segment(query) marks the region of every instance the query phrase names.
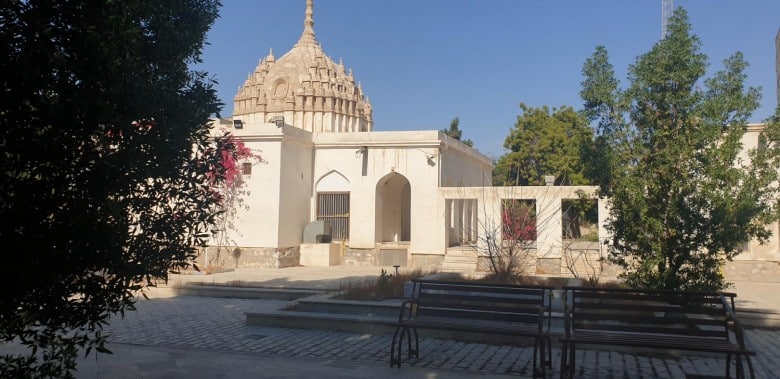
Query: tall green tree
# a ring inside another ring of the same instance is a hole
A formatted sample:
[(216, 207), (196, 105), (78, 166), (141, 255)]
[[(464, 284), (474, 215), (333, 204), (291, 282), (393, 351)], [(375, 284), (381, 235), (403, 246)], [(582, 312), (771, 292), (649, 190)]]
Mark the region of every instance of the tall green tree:
[(459, 118), (455, 116), (451, 121), (449, 129), (443, 129), (442, 132), (451, 137), (461, 142), (470, 147), (473, 147), (473, 142), (469, 139), (461, 140), (462, 134), (462, 130), (459, 129)]
[(188, 67), (199, 60), (205, 36), (218, 14), (218, 0), (124, 1), (10, 1), (0, 7), (0, 72), (4, 72), (0, 87), (0, 176), (0, 241), (5, 259), (0, 268), (0, 340), (27, 348), (24, 352), (0, 357), (2, 377), (72, 377), (78, 352), (106, 351), (103, 329), (112, 315), (131, 309), (142, 287), (167, 279), (168, 271), (186, 267), (209, 236), (220, 201), (213, 188), (224, 179), (223, 152), (234, 152), (233, 143), (220, 137), (215, 144), (209, 133), (208, 118), (221, 108), (207, 73), (193, 71)]
[(766, 225), (777, 218), (777, 186), (780, 151), (778, 147), (778, 115), (768, 122), (762, 134), (760, 148), (743, 153), (742, 137), (746, 134), (748, 118), (758, 106), (759, 89), (744, 87), (746, 63), (740, 52), (724, 60), (722, 69), (709, 78), (704, 78), (708, 59), (700, 50), (700, 40), (692, 33), (686, 10), (678, 8), (669, 21), (669, 34), (629, 67), (629, 86), (624, 90), (620, 89), (605, 48), (599, 47), (584, 64), (581, 96), (585, 104), (583, 112), (596, 127), (596, 138), (589, 155), (589, 167), (600, 188), (601, 195), (609, 199), (611, 214), (606, 226), (611, 235), (609, 243), (609, 259), (625, 268), (624, 277), (629, 285), (637, 287), (682, 290), (719, 290), (728, 286), (721, 274), (720, 267), (738, 254), (743, 243), (753, 238), (763, 241), (771, 235)]
[(523, 112), (517, 119), (515, 126), (505, 140), (504, 146), (509, 152), (498, 159), (493, 174), (493, 185), (545, 185), (544, 176), (551, 175), (555, 177), (555, 185), (577, 185), (589, 183), (582, 163), (580, 150), (592, 140), (592, 131), (585, 118), (568, 106), (550, 109), (546, 106), (534, 108), (521, 103), (520, 107)]

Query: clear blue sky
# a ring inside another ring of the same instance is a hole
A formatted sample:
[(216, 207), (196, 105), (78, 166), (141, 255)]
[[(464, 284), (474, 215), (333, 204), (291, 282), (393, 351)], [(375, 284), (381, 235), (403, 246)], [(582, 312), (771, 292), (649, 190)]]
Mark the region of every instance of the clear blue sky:
[[(626, 70), (636, 57), (648, 51), (661, 35), (661, 0), (314, 0), (314, 17), (316, 37), (327, 54), (337, 63), (341, 57), (346, 68), (352, 68), (373, 106), (376, 131), (445, 129), (454, 117), (459, 117), (464, 138), (473, 139), (476, 149), (495, 159), (504, 153), (503, 143), (520, 112), (518, 105), (582, 108), (579, 95), (582, 65), (597, 45), (605, 45), (622, 85), (626, 85)], [(225, 105), (221, 116), (231, 116), (236, 90), (272, 47), (277, 59), (293, 46), (303, 31), (305, 0), (224, 0), (220, 15), (209, 34), (200, 69), (210, 72), (218, 81), (219, 96)], [(694, 33), (702, 40), (702, 50), (709, 58), (709, 75), (722, 67), (722, 60), (739, 50), (749, 63), (747, 85), (762, 88), (761, 105), (751, 121), (760, 122), (772, 114), (777, 103), (774, 40), (780, 26), (780, 0), (674, 0), (674, 6), (687, 9)]]

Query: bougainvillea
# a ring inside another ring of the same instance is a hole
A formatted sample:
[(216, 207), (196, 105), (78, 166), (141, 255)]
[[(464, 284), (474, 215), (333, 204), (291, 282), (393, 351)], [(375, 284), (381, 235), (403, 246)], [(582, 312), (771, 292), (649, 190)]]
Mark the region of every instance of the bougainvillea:
[(533, 204), (529, 204), (523, 201), (510, 200), (505, 202), (502, 211), (502, 221), (503, 239), (511, 241), (535, 241), (537, 237), (536, 218), (535, 212)]

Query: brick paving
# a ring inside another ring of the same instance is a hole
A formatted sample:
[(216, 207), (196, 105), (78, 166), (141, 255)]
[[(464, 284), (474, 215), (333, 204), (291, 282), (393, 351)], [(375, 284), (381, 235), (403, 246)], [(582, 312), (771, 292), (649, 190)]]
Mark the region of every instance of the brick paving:
[[(151, 346), (210, 350), (273, 356), (382, 364), (388, 364), (389, 347), (391, 336), (326, 331), (245, 326), (245, 313), (278, 309), (287, 303), (280, 300), (265, 300), (180, 296), (143, 299), (136, 304), (137, 311), (127, 312), (125, 318), (114, 318), (107, 329), (110, 342)], [(725, 362), (723, 356), (705, 356), (689, 355), (673, 356), (654, 353), (624, 353), (596, 350), (577, 350), (578, 378), (684, 378), (686, 374), (721, 376)], [(469, 373), (531, 376), (532, 348), (522, 346), (496, 346), (422, 337), (420, 359), (407, 359), (402, 366), (409, 366)], [(780, 370), (780, 330), (751, 329), (746, 332), (750, 342), (761, 354), (753, 360), (758, 378), (776, 378)], [(554, 347), (552, 377), (558, 376), (560, 350)]]

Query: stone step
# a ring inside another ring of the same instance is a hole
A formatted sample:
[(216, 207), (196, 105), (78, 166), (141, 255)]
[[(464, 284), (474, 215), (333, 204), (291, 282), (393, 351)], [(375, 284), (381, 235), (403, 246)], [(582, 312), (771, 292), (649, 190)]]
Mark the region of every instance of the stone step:
[(476, 263), (477, 261), (476, 259), (472, 259), (465, 257), (455, 257), (451, 258), (445, 258), (443, 262), (449, 262), (468, 263)]
[(440, 271), (447, 272), (466, 273), (470, 273), (475, 271), (477, 266), (471, 265), (467, 266), (442, 266)]

